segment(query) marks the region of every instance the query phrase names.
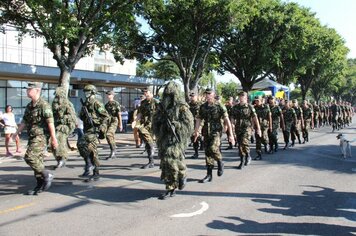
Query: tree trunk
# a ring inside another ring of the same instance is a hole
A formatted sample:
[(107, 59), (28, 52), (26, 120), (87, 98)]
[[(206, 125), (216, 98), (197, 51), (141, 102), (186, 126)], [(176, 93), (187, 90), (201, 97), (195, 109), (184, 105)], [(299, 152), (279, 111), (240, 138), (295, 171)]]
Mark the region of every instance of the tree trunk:
[(70, 83), (70, 79), (71, 71), (70, 71), (65, 67), (64, 66), (62, 67), (61, 65), (60, 70), (60, 74), (58, 86), (63, 87), (66, 92), (67, 96), (68, 94), (68, 92)]

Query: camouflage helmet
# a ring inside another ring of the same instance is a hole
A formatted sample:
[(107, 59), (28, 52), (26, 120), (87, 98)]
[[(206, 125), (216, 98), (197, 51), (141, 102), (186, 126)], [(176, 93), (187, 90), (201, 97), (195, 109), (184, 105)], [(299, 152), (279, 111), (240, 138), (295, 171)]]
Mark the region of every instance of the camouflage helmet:
[(90, 84), (89, 84), (85, 86), (83, 90), (84, 92), (89, 91), (93, 92), (91, 93), (94, 94), (98, 91), (97, 90), (96, 87), (94, 85)]

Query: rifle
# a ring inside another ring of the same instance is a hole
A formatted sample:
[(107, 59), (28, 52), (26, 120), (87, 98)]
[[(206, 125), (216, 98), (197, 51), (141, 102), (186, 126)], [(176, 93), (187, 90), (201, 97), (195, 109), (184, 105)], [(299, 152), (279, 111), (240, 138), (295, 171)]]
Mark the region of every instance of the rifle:
[(166, 117), (166, 119), (167, 123), (175, 138), (177, 142), (180, 142), (180, 138), (178, 136), (175, 131), (175, 128), (168, 116), (168, 114), (166, 110), (162, 104), (163, 103), (159, 103), (159, 106), (161, 110)]
[(82, 98), (80, 98), (80, 101), (82, 105), (84, 112), (85, 115), (88, 121), (91, 126), (92, 127), (94, 128), (94, 132), (96, 132), (95, 128), (96, 129), (96, 127), (94, 125), (93, 119), (92, 118), (88, 111), (88, 110)]

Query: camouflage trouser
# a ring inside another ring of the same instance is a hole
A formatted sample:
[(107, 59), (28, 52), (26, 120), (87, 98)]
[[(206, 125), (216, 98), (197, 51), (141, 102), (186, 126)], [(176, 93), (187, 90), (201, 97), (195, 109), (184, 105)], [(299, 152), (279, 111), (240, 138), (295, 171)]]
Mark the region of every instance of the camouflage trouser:
[(87, 158), (89, 159), (92, 164), (93, 165), (97, 167), (100, 165), (98, 157), (98, 153), (97, 148), (99, 142), (96, 134), (91, 132), (86, 132), (83, 137), (79, 140), (78, 141), (78, 149), (81, 156), (86, 159)]
[(108, 143), (110, 146), (110, 148), (115, 149), (116, 147), (115, 135), (118, 125), (118, 119), (111, 119), (111, 121), (108, 127), (106, 135), (106, 139)]
[(142, 125), (138, 127), (138, 131), (141, 138), (145, 143), (148, 143), (153, 144), (153, 140), (151, 132), (151, 126), (144, 126)]
[(297, 123), (298, 124), (293, 124), (291, 128), (291, 139), (293, 143), (298, 137), (298, 140), (300, 140), (300, 122), (302, 121), (298, 120)]
[[(186, 175), (186, 170), (187, 168), (185, 163), (184, 162), (184, 158), (185, 157), (180, 154), (172, 155), (164, 155), (165, 151), (164, 153), (160, 152), (160, 167), (162, 171), (161, 174), (161, 181), (162, 179), (165, 183), (167, 191), (168, 190), (172, 190), (178, 188), (179, 183), (179, 179), (183, 179)], [(182, 153), (181, 149), (179, 152)]]
[(277, 129), (272, 129), (272, 131), (270, 132), (268, 132), (269, 139), (269, 143), (271, 147), (272, 147), (274, 144), (276, 148), (278, 145), (278, 134)]
[(242, 130), (245, 132), (236, 132), (236, 135), (239, 148), (239, 153), (240, 157), (245, 157), (250, 156), (250, 149), (249, 144), (252, 131), (251, 129), (246, 129), (248, 130)]
[(219, 161), (217, 160), (222, 160), (221, 152), (220, 151), (221, 138), (221, 134), (222, 133), (218, 132), (216, 134), (208, 136), (204, 136), (205, 153), (206, 165), (209, 166), (214, 166), (214, 160)]
[(339, 119), (338, 115), (334, 115), (336, 116), (332, 116), (331, 122), (332, 120), (332, 125), (333, 129), (338, 129), (339, 128), (338, 123), (338, 119)]
[(33, 138), (29, 138), (28, 142), (28, 146), (25, 154), (24, 159), (26, 162), (32, 169), (34, 171), (35, 177), (41, 177), (41, 172), (45, 169), (44, 162), (44, 153), (47, 147), (47, 137), (44, 135), (40, 135)]
[(307, 119), (305, 120), (304, 121), (304, 127), (302, 131), (303, 135), (304, 140), (305, 139), (309, 137), (309, 131), (310, 127), (311, 119)]
[(255, 133), (256, 141), (256, 151), (257, 153), (261, 153), (262, 151), (262, 144), (265, 145), (269, 144), (268, 143), (268, 128), (264, 127), (261, 127), (261, 137)]
[(291, 123), (286, 122), (285, 125), (285, 131), (283, 133), (284, 141), (287, 145), (289, 142), (289, 140), (293, 124)]
[(58, 145), (58, 146), (54, 151), (53, 149), (53, 153), (54, 155), (56, 160), (58, 161), (62, 159), (65, 160), (67, 160), (68, 156), (68, 150), (67, 139), (69, 135), (62, 132), (58, 132), (57, 130), (56, 134)]
[(191, 137), (191, 143), (193, 143), (193, 147), (195, 152), (198, 152), (199, 146), (200, 142), (201, 144), (202, 139), (203, 138), (199, 135), (196, 141), (194, 142), (195, 137), (193, 134)]

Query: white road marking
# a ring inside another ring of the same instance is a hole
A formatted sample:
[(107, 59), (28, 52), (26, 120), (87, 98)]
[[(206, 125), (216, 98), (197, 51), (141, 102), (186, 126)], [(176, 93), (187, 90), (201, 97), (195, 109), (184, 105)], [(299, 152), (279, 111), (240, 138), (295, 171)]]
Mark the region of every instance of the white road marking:
[(169, 217), (172, 217), (176, 218), (191, 217), (197, 215), (199, 215), (208, 210), (209, 209), (209, 205), (205, 202), (204, 201), (199, 204), (202, 206), (199, 210), (198, 210), (194, 212), (188, 213), (184, 213), (176, 214)]

